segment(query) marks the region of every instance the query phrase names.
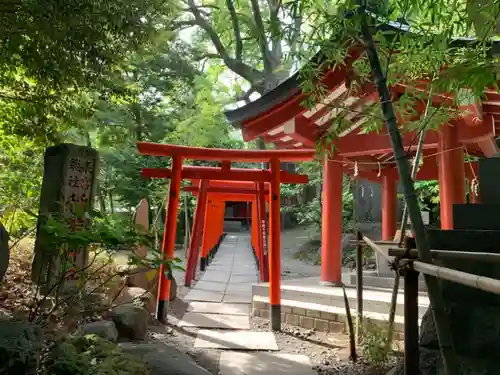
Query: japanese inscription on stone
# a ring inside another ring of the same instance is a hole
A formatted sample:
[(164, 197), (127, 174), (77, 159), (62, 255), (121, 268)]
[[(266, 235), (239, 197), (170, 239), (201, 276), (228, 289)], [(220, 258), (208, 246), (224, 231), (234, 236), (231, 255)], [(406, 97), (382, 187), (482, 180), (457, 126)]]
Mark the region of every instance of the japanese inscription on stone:
[(32, 274), (33, 281), (39, 284), (47, 286), (60, 282), (61, 278), (68, 280), (77, 279), (79, 270), (86, 266), (88, 259), (88, 250), (81, 246), (62, 244), (60, 248), (54, 249), (54, 243), (52, 235), (43, 230), (50, 216), (62, 219), (69, 230), (74, 232), (82, 230), (89, 222), (93, 199), (93, 190), (98, 161), (97, 153), (94, 149), (70, 144), (63, 144), (48, 148), (45, 153), (44, 172), (40, 203), (40, 212), (38, 223)]
[[(89, 200), (92, 195), (93, 178), (95, 166), (95, 160), (91, 157), (87, 151), (83, 149), (76, 152), (69, 157), (63, 195), (64, 199), (63, 216), (72, 231), (79, 231), (83, 229), (88, 221), (89, 215), (90, 204)], [(68, 249), (69, 252), (66, 265), (61, 264), (62, 269), (59, 272), (67, 272), (69, 278), (74, 278), (78, 275), (74, 273), (86, 265), (88, 256), (86, 248), (78, 247), (80, 248)]]

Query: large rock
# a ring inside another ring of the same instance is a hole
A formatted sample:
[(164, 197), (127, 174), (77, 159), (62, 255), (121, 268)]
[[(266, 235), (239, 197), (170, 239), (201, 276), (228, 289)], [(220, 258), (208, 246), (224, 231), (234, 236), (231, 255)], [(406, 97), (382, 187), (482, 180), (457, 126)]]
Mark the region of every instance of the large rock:
[(159, 343), (151, 344), (122, 343), (120, 346), (123, 351), (141, 358), (149, 366), (152, 375), (210, 375), (211, 373), (198, 365), (190, 356), (180, 351), (173, 346)]
[[(148, 291), (155, 297), (157, 296), (158, 286), (158, 272), (155, 273), (153, 277), (150, 276), (154, 270), (150, 268), (143, 266), (136, 266), (138, 267), (133, 267), (126, 270), (127, 275), (126, 278), (126, 285), (130, 287), (139, 287)], [(177, 296), (177, 284), (175, 278), (172, 276), (170, 292), (170, 301), (176, 300)]]
[(0, 281), (2, 280), (7, 270), (9, 263), (10, 256), (9, 241), (9, 234), (1, 222), (0, 223)]
[(116, 304), (119, 305), (132, 303), (143, 307), (151, 313), (155, 312), (156, 305), (156, 301), (152, 294), (144, 289), (139, 287), (133, 287), (125, 286), (121, 291), (115, 301)]
[(85, 324), (81, 327), (81, 330), (84, 335), (93, 334), (110, 341), (115, 342), (118, 337), (118, 332), (115, 325), (113, 321), (96, 321), (98, 322), (93, 322)]
[(125, 304), (115, 308), (111, 313), (111, 317), (116, 326), (118, 332), (118, 336), (120, 339), (143, 340), (147, 337), (149, 314), (143, 307), (132, 304)]
[(38, 369), (40, 361), (43, 342), (43, 337), (41, 328), (33, 324), (11, 320), (0, 319), (0, 374), (4, 375), (12, 374), (35, 375)]

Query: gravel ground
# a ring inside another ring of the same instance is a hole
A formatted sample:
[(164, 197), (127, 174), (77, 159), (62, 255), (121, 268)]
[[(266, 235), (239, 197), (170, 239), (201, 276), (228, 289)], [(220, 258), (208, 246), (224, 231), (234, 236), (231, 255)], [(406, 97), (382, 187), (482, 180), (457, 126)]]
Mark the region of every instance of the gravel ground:
[[(389, 367), (375, 368), (365, 363), (361, 360), (354, 364), (349, 361), (348, 337), (344, 334), (323, 333), (282, 324), (282, 332), (275, 332), (275, 337), (281, 353), (304, 354), (310, 358), (314, 369), (321, 375), (385, 375)], [(198, 328), (179, 328), (171, 325), (165, 326), (156, 323), (151, 330), (151, 340), (166, 342), (174, 345), (194, 358), (200, 365), (208, 370), (214, 375), (218, 375), (218, 364), (221, 350), (211, 349), (200, 350), (193, 348)], [(187, 305), (181, 300), (177, 300), (169, 306), (171, 316), (180, 319), (186, 311)], [(268, 320), (253, 317), (251, 324), (251, 331), (268, 331)]]

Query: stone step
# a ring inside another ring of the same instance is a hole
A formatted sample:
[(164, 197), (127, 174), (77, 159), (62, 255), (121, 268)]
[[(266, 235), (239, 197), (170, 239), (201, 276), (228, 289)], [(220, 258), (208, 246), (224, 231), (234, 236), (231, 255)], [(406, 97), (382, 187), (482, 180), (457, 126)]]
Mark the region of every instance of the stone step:
[[(319, 285), (315, 286), (308, 285), (304, 286), (281, 284), (281, 298), (285, 300), (336, 307), (344, 309), (344, 299), (342, 287), (327, 287)], [(375, 290), (365, 289), (363, 292), (363, 310), (377, 314), (389, 314), (392, 292), (390, 289), (384, 289)], [(261, 283), (253, 286), (252, 294), (253, 298), (258, 297), (263, 297), (267, 298), (269, 295), (269, 283)], [(346, 292), (350, 306), (353, 311), (356, 309), (357, 300), (356, 289), (351, 287), (347, 287)], [(426, 295), (420, 294), (419, 299), (419, 316), (422, 317), (430, 303)], [(398, 293), (396, 311), (396, 315), (404, 316), (404, 297), (402, 293)]]
[[(282, 322), (307, 329), (313, 329), (325, 332), (344, 332), (348, 331), (345, 306), (334, 306), (283, 299), (281, 301), (281, 318)], [(268, 297), (258, 296), (254, 296), (252, 304), (252, 315), (264, 318), (269, 320), (269, 301)], [(388, 313), (382, 314), (369, 311), (363, 311), (363, 318), (367, 318), (376, 323), (382, 324), (387, 322), (389, 317)], [(395, 331), (404, 332), (404, 317), (401, 315), (395, 315)], [(355, 320), (356, 314), (355, 306), (350, 306), (352, 315)], [(419, 326), (421, 322), (421, 318), (419, 318)]]
[[(372, 275), (363, 275), (363, 284), (364, 288), (372, 288), (385, 289), (392, 290), (394, 283), (394, 277), (387, 277)], [(424, 278), (422, 276), (419, 280), (419, 292), (426, 292), (427, 290)], [(349, 285), (354, 287), (357, 285), (355, 273), (349, 273)], [(404, 282), (402, 278), (400, 278), (399, 289), (402, 292), (404, 289)]]

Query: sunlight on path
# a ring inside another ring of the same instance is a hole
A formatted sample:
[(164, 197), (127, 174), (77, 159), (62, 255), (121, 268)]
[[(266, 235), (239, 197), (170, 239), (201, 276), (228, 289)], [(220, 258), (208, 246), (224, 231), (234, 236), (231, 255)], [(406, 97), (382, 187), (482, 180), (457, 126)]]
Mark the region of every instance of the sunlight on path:
[(183, 299), (190, 304), (186, 313), (177, 323), (177, 327), (204, 328), (198, 331), (194, 347), (200, 349), (222, 349), (219, 375), (259, 375), (264, 374), (315, 375), (308, 357), (303, 355), (270, 352), (279, 350), (273, 333), (251, 331), (250, 312), (252, 297), (252, 285), (258, 282), (258, 273), (255, 266), (255, 259), (250, 246), (250, 236), (245, 234), (228, 235), (222, 243), (213, 261), (196, 284)]

